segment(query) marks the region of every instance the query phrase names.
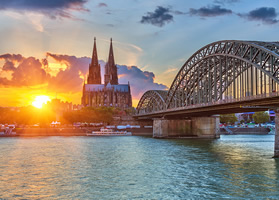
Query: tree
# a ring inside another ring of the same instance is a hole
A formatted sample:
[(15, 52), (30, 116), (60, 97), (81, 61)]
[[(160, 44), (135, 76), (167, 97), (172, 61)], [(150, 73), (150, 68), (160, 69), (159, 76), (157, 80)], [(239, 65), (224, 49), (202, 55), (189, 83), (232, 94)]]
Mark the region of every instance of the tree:
[(113, 119), (113, 116), (117, 111), (118, 113), (117, 109), (110, 107), (102, 107), (98, 108), (88, 107), (83, 108), (83, 109), (75, 111), (68, 111), (63, 113), (63, 118), (62, 122), (65, 123), (83, 122), (90, 123), (97, 123), (102, 122), (107, 123), (111, 123)]
[(260, 123), (264, 123), (269, 121), (269, 114), (267, 112), (263, 111), (259, 112), (255, 112), (253, 115), (253, 118), (255, 122), (255, 123), (259, 124)]
[(220, 115), (220, 122), (223, 123), (227, 123), (234, 124), (237, 120), (237, 116), (236, 118), (235, 114), (227, 114), (223, 115)]
[(134, 107), (130, 107), (132, 108), (125, 109), (126, 114), (131, 116), (136, 114), (136, 109)]

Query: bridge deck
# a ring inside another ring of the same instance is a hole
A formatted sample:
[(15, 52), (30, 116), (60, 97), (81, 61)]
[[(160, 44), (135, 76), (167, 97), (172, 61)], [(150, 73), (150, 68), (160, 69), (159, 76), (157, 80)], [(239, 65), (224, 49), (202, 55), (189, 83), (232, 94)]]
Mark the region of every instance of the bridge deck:
[(163, 110), (157, 112), (149, 113), (142, 113), (134, 116), (135, 118), (140, 119), (144, 119), (161, 117), (172, 118), (190, 117), (199, 116), (209, 116), (217, 114), (239, 113), (243, 112), (260, 111), (268, 110), (270, 108), (274, 108), (279, 107), (279, 92), (275, 92), (270, 94), (264, 95), (260, 95), (251, 97), (247, 97), (238, 99), (233, 99), (221, 100), (216, 102), (199, 104), (179, 108)]

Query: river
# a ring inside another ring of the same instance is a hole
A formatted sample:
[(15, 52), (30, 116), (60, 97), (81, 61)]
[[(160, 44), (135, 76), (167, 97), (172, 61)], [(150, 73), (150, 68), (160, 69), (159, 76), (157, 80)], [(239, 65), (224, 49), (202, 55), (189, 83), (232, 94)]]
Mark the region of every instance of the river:
[(185, 140), (171, 139), (155, 139), (148, 137), (127, 136), (119, 137), (49, 137), (27, 138), (0, 138), (0, 199), (279, 199), (279, 160), (273, 159), (274, 141), (274, 135), (226, 135), (217, 140), (199, 140), (189, 139)]

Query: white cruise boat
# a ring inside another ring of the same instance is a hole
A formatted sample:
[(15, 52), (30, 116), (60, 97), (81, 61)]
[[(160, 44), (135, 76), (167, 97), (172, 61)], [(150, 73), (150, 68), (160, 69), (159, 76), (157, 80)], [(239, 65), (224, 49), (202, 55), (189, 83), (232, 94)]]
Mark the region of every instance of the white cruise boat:
[(114, 131), (113, 129), (101, 128), (100, 131), (91, 131), (93, 132), (86, 135), (89, 136), (131, 136), (132, 134), (131, 132), (123, 131)]

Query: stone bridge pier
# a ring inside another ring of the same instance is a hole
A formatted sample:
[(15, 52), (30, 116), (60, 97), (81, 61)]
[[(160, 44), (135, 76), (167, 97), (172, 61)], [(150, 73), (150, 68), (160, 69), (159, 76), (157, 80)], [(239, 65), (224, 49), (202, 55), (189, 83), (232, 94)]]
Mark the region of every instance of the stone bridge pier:
[(218, 138), (220, 137), (219, 132), (219, 116), (212, 116), (210, 117), (194, 117), (187, 119), (167, 119), (157, 118), (153, 119), (153, 137), (156, 138), (163, 138), (184, 137), (205, 138), (209, 138), (213, 139)]

